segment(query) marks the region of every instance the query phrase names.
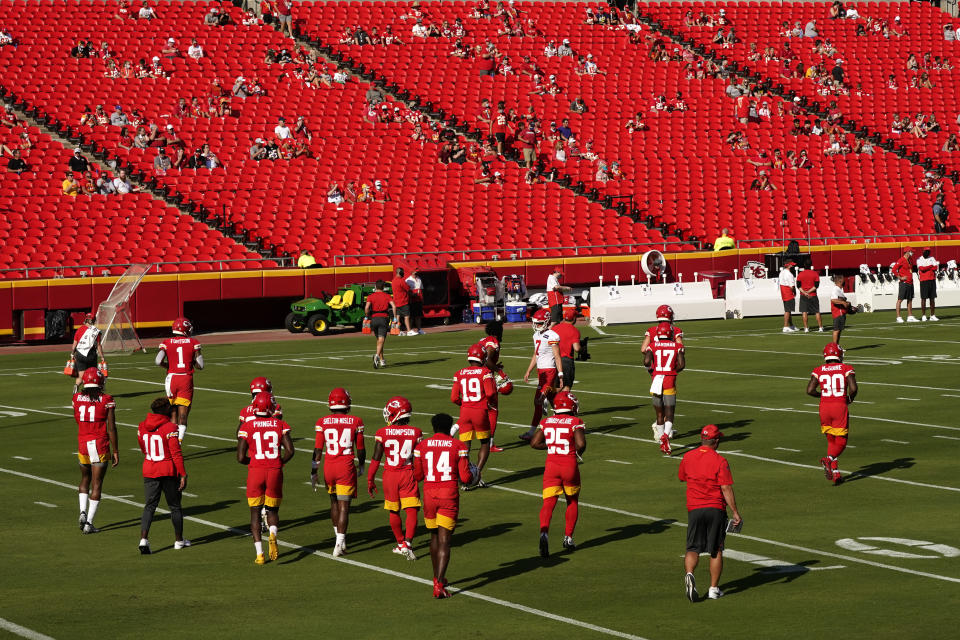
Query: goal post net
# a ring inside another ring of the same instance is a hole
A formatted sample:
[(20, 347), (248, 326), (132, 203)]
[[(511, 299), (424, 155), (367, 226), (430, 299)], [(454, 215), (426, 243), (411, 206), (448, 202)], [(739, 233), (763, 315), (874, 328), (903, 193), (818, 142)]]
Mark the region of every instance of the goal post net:
[(96, 324), (103, 332), (101, 344), (105, 354), (129, 353), (138, 350), (144, 350), (131, 318), (129, 302), (140, 282), (153, 265), (137, 264), (128, 268), (115, 284), (108, 297), (99, 305), (96, 315)]

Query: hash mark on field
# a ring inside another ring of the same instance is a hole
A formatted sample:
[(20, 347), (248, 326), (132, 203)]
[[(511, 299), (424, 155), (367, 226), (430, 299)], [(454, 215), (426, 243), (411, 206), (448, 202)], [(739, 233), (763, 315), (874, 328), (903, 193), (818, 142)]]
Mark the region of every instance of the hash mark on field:
[(909, 443), (910, 442), (891, 439), (881, 439), (881, 441), (899, 444), (911, 444)]
[(57, 505), (45, 502), (39, 501), (34, 501), (34, 504), (45, 507), (50, 508), (57, 508)]
[(25, 461), (29, 461), (33, 459), (32, 458), (21, 456), (13, 456), (14, 459)]
[(131, 448), (130, 451), (139, 452), (141, 452), (142, 451), (138, 448)]
[(513, 471), (505, 469), (492, 467), (486, 467), (491, 470), (504, 473), (513, 473)]
[(806, 403), (802, 406), (813, 407), (819, 407), (819, 405), (818, 404), (810, 403)]
[(198, 497), (198, 495), (184, 491), (182, 493), (183, 496), (194, 498)]
[(956, 440), (960, 441), (960, 438), (956, 437), (948, 436), (935, 435), (931, 437), (945, 439)]
[(960, 398), (960, 395), (946, 394), (940, 394), (944, 397)]
[(795, 449), (782, 447), (775, 447), (776, 450), (779, 450), (793, 452), (802, 452), (802, 450)]
[(730, 411), (715, 409), (713, 409), (712, 412), (717, 413), (727, 414), (731, 414), (734, 412)]
[(920, 399), (916, 398), (900, 397), (895, 398), (898, 400), (913, 401), (920, 401)]
[(633, 463), (629, 462), (616, 460), (608, 459), (606, 461), (611, 463), (627, 465), (631, 465)]
[(614, 416), (611, 418), (615, 419), (620, 420), (633, 420), (633, 418), (621, 416)]
[(204, 449), (208, 448), (206, 447), (201, 445), (193, 444), (189, 444), (185, 446), (187, 446), (195, 448)]

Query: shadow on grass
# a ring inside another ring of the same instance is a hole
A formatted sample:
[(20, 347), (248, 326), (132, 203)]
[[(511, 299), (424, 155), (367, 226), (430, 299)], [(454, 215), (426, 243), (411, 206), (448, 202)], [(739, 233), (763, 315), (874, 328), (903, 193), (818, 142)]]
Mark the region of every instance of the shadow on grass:
[(609, 543), (631, 539), (638, 536), (660, 534), (670, 529), (672, 524), (678, 521), (674, 519), (663, 519), (652, 522), (640, 524), (632, 524), (625, 526), (608, 529), (606, 535), (590, 539), (582, 543), (578, 544), (578, 550), (581, 550), (593, 547), (599, 547)]
[(104, 526), (99, 526), (98, 529), (102, 532), (130, 528), (135, 526), (139, 528), (140, 521), (139, 517), (108, 524)]
[(131, 392), (119, 394), (113, 394), (113, 398), (133, 398), (148, 395), (155, 395), (159, 393), (164, 396), (165, 390), (151, 390), (136, 392)]
[[(567, 556), (572, 552), (564, 552), (563, 555), (552, 555), (546, 558), (542, 558), (537, 555), (507, 562), (485, 572), (450, 583), (459, 589), (465, 591), (477, 589), (506, 578), (510, 578), (540, 569), (550, 568), (568, 562)], [(537, 551), (537, 540), (533, 539), (531, 546), (532, 551)]]
[(191, 452), (183, 456), (185, 460), (195, 460), (229, 453), (235, 455), (236, 451), (236, 447), (223, 447), (221, 448), (198, 450), (190, 450)]
[(581, 411), (578, 415), (583, 416), (619, 412), (632, 412), (637, 410), (646, 405), (637, 404), (635, 405), (623, 405), (619, 406), (605, 407), (588, 411)]
[(883, 343), (876, 343), (874, 344), (870, 344), (853, 347), (848, 347), (844, 348), (845, 352), (861, 350), (877, 348), (881, 347), (886, 345)]
[[(434, 359), (428, 359), (424, 360), (392, 362), (389, 366), (392, 368), (425, 365), (441, 362), (446, 362), (451, 358), (436, 358)], [(388, 352), (385, 356), (389, 356)]]
[[(726, 431), (742, 428), (755, 421), (752, 419), (742, 419), (729, 422), (719, 422), (714, 424), (725, 434), (722, 441), (736, 441), (735, 434), (727, 434)], [(689, 437), (699, 436), (702, 427), (678, 434), (675, 434), (674, 439), (681, 439)], [(741, 437), (739, 440), (745, 439)]]
[[(514, 472), (500, 477), (494, 480), (485, 480), (486, 484), (491, 485), (504, 485), (508, 484), (529, 478), (542, 475), (544, 467), (542, 466), (538, 466), (536, 467), (532, 467), (525, 470)], [(482, 489), (474, 489), (471, 491), (482, 491)]]
[(631, 421), (629, 422), (624, 421), (613, 424), (603, 425), (603, 426), (592, 428), (587, 430), (587, 435), (594, 433), (603, 434), (616, 432), (625, 429), (635, 427), (639, 423)]
[(848, 475), (844, 479), (845, 483), (859, 480), (873, 476), (881, 475), (895, 469), (907, 469), (915, 466), (915, 459), (911, 457), (907, 458), (899, 458), (894, 460), (883, 462), (877, 462), (866, 465)]
[[(184, 516), (190, 516), (199, 517), (217, 511), (229, 508), (242, 501), (239, 499), (231, 499), (227, 500), (222, 500), (214, 503), (203, 505), (190, 505), (182, 506), (182, 512)], [(164, 515), (163, 518), (168, 518), (168, 515)], [(163, 501), (160, 502), (162, 506)]]
[[(452, 538), (451, 546), (454, 548), (465, 546), (476, 540), (492, 538), (508, 533), (522, 525), (518, 522), (503, 522), (476, 529), (468, 529), (455, 532)], [(459, 520), (459, 527), (470, 521), (468, 520)]]
[[(736, 580), (721, 584), (725, 596), (774, 583), (781, 583), (786, 584), (810, 572), (810, 567), (817, 564), (819, 560), (807, 560), (797, 564), (778, 567), (764, 567), (756, 568), (752, 574)], [(705, 594), (701, 594), (701, 603), (705, 598)]]

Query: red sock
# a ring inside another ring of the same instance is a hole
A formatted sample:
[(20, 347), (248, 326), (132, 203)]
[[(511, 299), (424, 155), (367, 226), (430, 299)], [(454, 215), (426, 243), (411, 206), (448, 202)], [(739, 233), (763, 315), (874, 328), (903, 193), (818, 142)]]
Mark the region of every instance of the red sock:
[(390, 525), (396, 540), (398, 544), (404, 541), (403, 535), (401, 518), (397, 512), (389, 511), (389, 517)]
[(415, 533), (417, 524), (418, 508), (405, 508), (406, 516), (406, 540), (413, 540)]
[(549, 529), (550, 523), (554, 509), (558, 500), (558, 496), (551, 496), (553, 497), (544, 498), (542, 507), (540, 511), (540, 529), (541, 533), (546, 533)]
[(565, 536), (572, 537), (578, 518), (578, 496), (569, 496), (565, 514)]
[(535, 397), (534, 407), (534, 412), (532, 421), (531, 426), (535, 428), (540, 422), (542, 418), (543, 412), (542, 397), (539, 393)]
[(490, 435), (491, 439), (494, 437), (497, 425), (497, 421), (498, 409), (488, 409), (487, 411), (488, 419), (490, 427)]
[(847, 436), (834, 436), (828, 435), (828, 456), (835, 460), (845, 449), (847, 442)]

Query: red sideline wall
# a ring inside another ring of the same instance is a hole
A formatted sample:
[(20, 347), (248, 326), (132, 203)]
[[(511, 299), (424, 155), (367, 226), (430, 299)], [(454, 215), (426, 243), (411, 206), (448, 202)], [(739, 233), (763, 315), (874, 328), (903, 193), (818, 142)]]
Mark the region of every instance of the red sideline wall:
[[(144, 278), (131, 301), (132, 320), (139, 329), (168, 327), (174, 318), (184, 314), (184, 305), (203, 314), (217, 314), (219, 309), (234, 311), (243, 306), (240, 301), (260, 300), (281, 306), (299, 298), (335, 292), (340, 285), (390, 278), (391, 268), (385, 264), (365, 267), (260, 270), (149, 275)], [(22, 280), (0, 280), (0, 336), (36, 341), (44, 339), (44, 313), (49, 310), (86, 311), (94, 309), (107, 297), (116, 280), (113, 276), (85, 278)], [(553, 266), (562, 265), (566, 283), (585, 285), (596, 283), (602, 274), (604, 283), (612, 283), (617, 275), (622, 283), (629, 283), (631, 274), (640, 282), (645, 281), (640, 264), (640, 254), (600, 257), (576, 257), (507, 261), (451, 263), (452, 268), (487, 264), (500, 275), (522, 274), (530, 288), (543, 287)], [(692, 282), (695, 272), (718, 270), (742, 273), (744, 265), (751, 260), (763, 261), (764, 254), (781, 252), (779, 247), (725, 251), (665, 254), (674, 276)], [(905, 243), (878, 243), (874, 244), (811, 248), (814, 266), (819, 269), (828, 266), (833, 270), (856, 270), (862, 264), (887, 266), (902, 255)], [(941, 264), (953, 259), (960, 261), (960, 241), (942, 241), (913, 247), (931, 246)], [(197, 326), (209, 325), (202, 317), (194, 317)], [(279, 313), (275, 323), (280, 326), (283, 317)]]

